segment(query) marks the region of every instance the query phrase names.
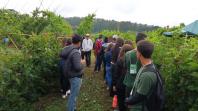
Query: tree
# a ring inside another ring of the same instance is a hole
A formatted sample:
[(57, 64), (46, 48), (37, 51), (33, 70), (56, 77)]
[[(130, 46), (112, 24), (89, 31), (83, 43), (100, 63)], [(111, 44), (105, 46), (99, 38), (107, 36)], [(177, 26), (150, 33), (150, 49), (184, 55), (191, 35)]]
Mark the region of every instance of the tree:
[(77, 29), (77, 34), (81, 35), (85, 35), (87, 33), (91, 33), (93, 28), (94, 17), (97, 15), (94, 14), (89, 14), (88, 16), (83, 19), (80, 23), (79, 27)]
[(71, 35), (73, 33), (71, 25), (65, 21), (63, 17), (59, 16), (52, 12), (48, 11), (41, 11), (37, 9), (33, 11), (32, 16), (32, 17), (25, 21), (23, 25), (23, 32), (27, 34), (31, 34), (33, 33), (39, 35), (41, 33), (52, 33), (57, 36), (66, 35)]

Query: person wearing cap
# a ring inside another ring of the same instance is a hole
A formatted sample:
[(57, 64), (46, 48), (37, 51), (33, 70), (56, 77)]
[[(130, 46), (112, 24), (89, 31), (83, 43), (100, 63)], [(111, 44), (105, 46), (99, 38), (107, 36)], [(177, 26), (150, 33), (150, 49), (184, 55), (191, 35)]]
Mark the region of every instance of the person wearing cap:
[(82, 43), (82, 50), (84, 53), (86, 61), (86, 65), (88, 68), (91, 64), (91, 51), (93, 48), (93, 43), (91, 39), (90, 40), (90, 35), (88, 34), (86, 34), (86, 36)]
[[(79, 94), (82, 82), (83, 70), (83, 64), (85, 63), (84, 60), (81, 60), (81, 54), (79, 48), (80, 50), (81, 40), (81, 36), (74, 34), (72, 37), (72, 44), (69, 46), (64, 48), (60, 54), (60, 57), (66, 61), (64, 68), (68, 70), (66, 71), (64, 69), (64, 71), (64, 75), (69, 79), (70, 87), (71, 92), (70, 93), (68, 100), (68, 102), (67, 111), (74, 111), (76, 110), (76, 106), (77, 98)], [(69, 72), (67, 73), (65, 73), (65, 72)]]

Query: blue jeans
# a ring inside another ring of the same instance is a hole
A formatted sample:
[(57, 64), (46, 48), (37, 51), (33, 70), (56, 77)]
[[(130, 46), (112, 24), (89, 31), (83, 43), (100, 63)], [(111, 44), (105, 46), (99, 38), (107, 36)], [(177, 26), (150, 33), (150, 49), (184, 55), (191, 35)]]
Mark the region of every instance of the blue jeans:
[(111, 66), (107, 66), (106, 64), (106, 81), (109, 88), (112, 86), (112, 79)]
[(71, 87), (70, 89), (71, 93), (68, 100), (68, 108), (67, 106), (68, 110), (66, 111), (74, 111), (76, 107), (77, 96), (78, 96), (82, 82), (82, 78), (74, 77), (75, 78), (70, 78), (69, 80)]

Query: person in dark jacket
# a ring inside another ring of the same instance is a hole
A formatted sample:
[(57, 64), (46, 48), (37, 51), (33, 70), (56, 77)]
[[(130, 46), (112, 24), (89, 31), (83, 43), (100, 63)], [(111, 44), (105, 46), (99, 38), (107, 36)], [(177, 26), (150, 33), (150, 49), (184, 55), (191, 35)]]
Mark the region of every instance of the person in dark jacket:
[(112, 75), (111, 68), (112, 54), (112, 50), (113, 44), (109, 44), (105, 52), (105, 63), (106, 67), (105, 65), (106, 68), (105, 69), (106, 73), (105, 78), (107, 85), (107, 90), (109, 90), (111, 88), (112, 84)]
[[(141, 61), (142, 66), (138, 72), (137, 76), (136, 76), (134, 84), (132, 90), (131, 90), (129, 98), (127, 98), (125, 102), (127, 106), (132, 106), (131, 109), (131, 111), (162, 111), (159, 109), (150, 109), (150, 110), (147, 108), (152, 106), (147, 106), (147, 103), (149, 103), (156, 99), (155, 96), (150, 98), (150, 96), (153, 96), (153, 91), (158, 91), (156, 90), (157, 84), (157, 82), (161, 82), (161, 76), (157, 73), (155, 72), (156, 68), (153, 63), (152, 60), (152, 56), (154, 49), (154, 44), (148, 41), (144, 40), (143, 40), (139, 42), (138, 41), (137, 48), (137, 54), (136, 52), (137, 59)], [(160, 106), (156, 105), (158, 103), (152, 104), (153, 107), (158, 107)], [(157, 77), (160, 76), (159, 78)], [(159, 79), (160, 77), (160, 81)], [(153, 70), (155, 71), (152, 71)], [(148, 99), (149, 98), (151, 99)]]
[(68, 75), (64, 75), (66, 76), (70, 79), (69, 80), (71, 87), (71, 93), (68, 100), (68, 104), (67, 111), (74, 111), (76, 107), (76, 103), (77, 97), (79, 93), (82, 82), (83, 69), (83, 65), (81, 65), (85, 63), (86, 62), (81, 60), (81, 54), (79, 49), (80, 49), (81, 42), (81, 38), (80, 36), (75, 34), (72, 38), (72, 45), (69, 46), (64, 48), (60, 55), (62, 59), (68, 60), (68, 63), (66, 64)]
[(124, 43), (124, 40), (121, 38), (117, 38), (115, 46), (113, 47), (112, 54), (112, 62), (114, 65), (117, 61), (118, 55), (119, 57), (120, 50)]
[(123, 82), (125, 75), (126, 69), (124, 69), (124, 57), (125, 53), (133, 49), (131, 45), (127, 44), (125, 44), (121, 49), (117, 62), (115, 66), (116, 68), (115, 73), (113, 77), (113, 89), (116, 93), (118, 98), (118, 103), (119, 111), (126, 111), (126, 108), (124, 103), (125, 97), (125, 84), (124, 86)]
[(103, 42), (102, 47), (100, 53), (103, 63), (104, 76), (103, 76), (105, 80), (106, 74), (106, 68), (105, 55), (105, 51), (107, 48), (109, 44), (108, 42), (108, 38), (106, 36), (104, 39), (104, 44)]
[[(117, 38), (116, 43), (113, 48), (112, 51), (112, 59), (111, 66), (112, 64), (111, 68), (112, 72), (112, 77), (115, 73), (115, 65), (117, 61), (117, 59), (119, 55), (122, 45), (123, 47), (124, 41), (122, 38)], [(110, 96), (114, 97), (112, 96), (114, 96), (113, 85), (110, 89)]]
[[(65, 59), (61, 58), (60, 61), (59, 65), (60, 75), (60, 82), (61, 88), (62, 98), (65, 99), (67, 95), (71, 94), (70, 93), (70, 86), (69, 79), (66, 77), (65, 77), (63, 72)], [(64, 44), (63, 42), (64, 48), (70, 45), (71, 45), (71, 39), (68, 39), (64, 40)]]

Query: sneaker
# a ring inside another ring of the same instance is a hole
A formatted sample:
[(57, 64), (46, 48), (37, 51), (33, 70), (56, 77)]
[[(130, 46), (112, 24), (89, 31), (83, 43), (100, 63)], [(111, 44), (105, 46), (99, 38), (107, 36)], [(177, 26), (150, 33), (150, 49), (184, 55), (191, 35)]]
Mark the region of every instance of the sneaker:
[(109, 87), (105, 88), (108, 90), (109, 90)]
[(62, 97), (64, 100), (67, 96), (68, 95), (62, 95)]
[(69, 94), (71, 93), (69, 89), (66, 93), (66, 96), (71, 95)]

